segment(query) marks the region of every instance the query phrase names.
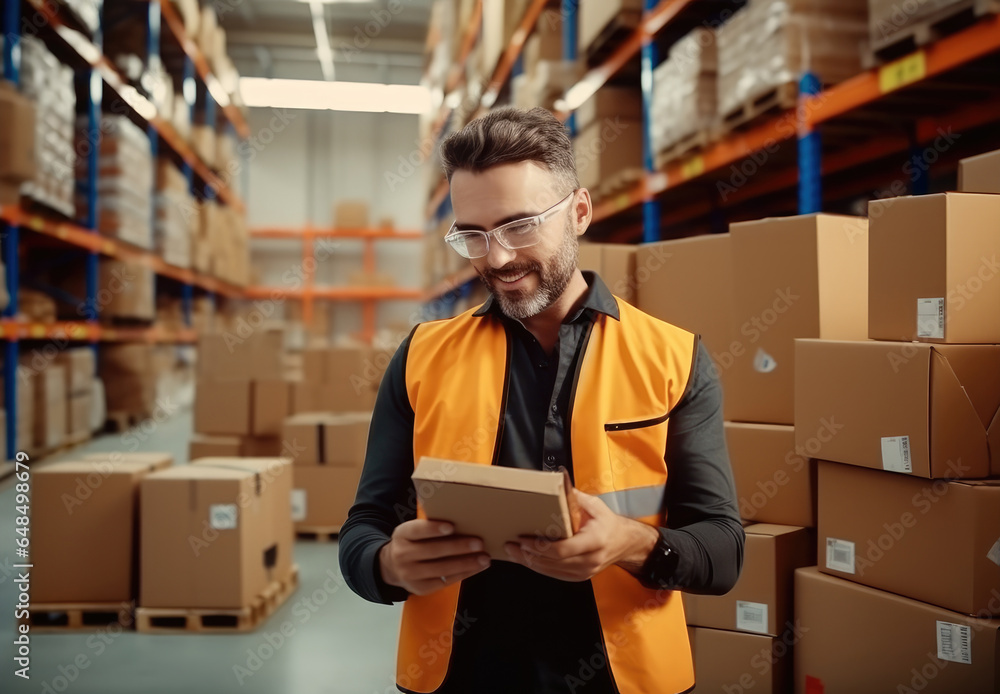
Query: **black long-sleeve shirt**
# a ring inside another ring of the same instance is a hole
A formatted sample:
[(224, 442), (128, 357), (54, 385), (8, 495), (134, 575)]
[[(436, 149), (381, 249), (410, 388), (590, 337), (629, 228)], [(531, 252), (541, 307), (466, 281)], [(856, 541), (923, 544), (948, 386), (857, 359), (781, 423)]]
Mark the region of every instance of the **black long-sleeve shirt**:
[[(604, 647), (591, 582), (566, 582), (543, 576), (512, 562), (494, 561), (490, 567), (461, 584), (458, 614), (463, 615), (463, 626), (455, 630), (451, 666), (439, 694), (534, 692), (604, 694), (616, 691), (607, 669), (587, 665), (601, 659)], [(733, 587), (741, 568), (744, 536), (735, 500), (735, 491), (724, 437), (720, 386), (706, 349), (699, 345), (688, 389), (671, 414), (665, 458), (669, 469), (666, 496), (668, 527), (659, 531), (680, 559), (672, 575), (655, 577), (658, 584), (695, 593), (721, 594)], [(407, 397), (405, 378), (409, 338), (400, 345), (382, 381), (373, 414), (365, 464), (355, 502), (340, 534), (340, 562), (346, 581), (353, 590), (367, 600), (386, 604), (407, 599), (406, 590), (382, 582), (377, 554), (398, 524), (416, 517), (416, 493), (412, 482), (414, 413)], [(589, 288), (579, 309), (562, 323), (555, 353), (549, 355), (521, 323), (502, 314), (498, 303), (489, 299), (476, 314), (491, 312), (502, 319), (512, 344), (512, 366), (499, 465), (551, 470), (563, 465), (573, 473), (568, 453), (568, 412), (573, 379), (588, 324), (601, 312), (619, 319), (617, 302), (600, 277), (584, 272)]]

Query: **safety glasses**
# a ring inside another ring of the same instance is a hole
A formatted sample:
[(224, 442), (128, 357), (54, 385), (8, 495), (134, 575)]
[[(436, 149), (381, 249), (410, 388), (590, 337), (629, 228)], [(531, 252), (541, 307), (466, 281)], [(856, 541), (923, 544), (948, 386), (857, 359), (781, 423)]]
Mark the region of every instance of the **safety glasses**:
[(562, 210), (574, 196), (578, 189), (575, 189), (564, 198), (538, 215), (509, 222), (489, 231), (467, 230), (457, 230), (455, 222), (443, 240), (464, 258), (473, 259), (484, 257), (489, 253), (490, 236), (494, 237), (501, 246), (509, 250), (517, 250), (535, 245), (540, 241), (539, 229), (544, 223)]

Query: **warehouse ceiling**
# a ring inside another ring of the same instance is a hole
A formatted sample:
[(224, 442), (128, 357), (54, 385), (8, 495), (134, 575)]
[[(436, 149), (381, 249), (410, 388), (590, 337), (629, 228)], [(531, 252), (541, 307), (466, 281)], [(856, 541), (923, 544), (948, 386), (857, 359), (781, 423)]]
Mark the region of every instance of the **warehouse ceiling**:
[[(228, 51), (237, 68), (243, 76), (408, 84), (419, 83), (423, 68), (423, 55), (431, 9), (433, 0), (373, 0), (369, 2), (312, 2), (297, 0), (226, 0), (214, 4), (227, 33)], [(322, 49), (324, 38), (330, 47), (328, 52)]]

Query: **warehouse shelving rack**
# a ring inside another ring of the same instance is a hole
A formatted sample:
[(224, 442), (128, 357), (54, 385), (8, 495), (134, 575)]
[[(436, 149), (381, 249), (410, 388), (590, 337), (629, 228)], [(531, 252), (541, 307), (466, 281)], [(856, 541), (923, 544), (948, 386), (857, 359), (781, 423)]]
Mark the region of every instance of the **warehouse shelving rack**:
[[(826, 193), (837, 195), (864, 192), (881, 184), (883, 177), (865, 173), (866, 166), (892, 156), (918, 153), (944, 130), (972, 129), (1000, 121), (1000, 91), (985, 94), (975, 80), (1000, 86), (1000, 16), (987, 16), (969, 27), (888, 64), (870, 69), (840, 84), (822, 90), (812, 74), (801, 75), (799, 106), (744, 130), (729, 133), (698, 153), (656, 170), (649, 142), (652, 73), (657, 61), (657, 45), (666, 32), (678, 36), (703, 22), (696, 0), (649, 0), (639, 26), (599, 64), (591, 68), (570, 92), (580, 104), (638, 57), (646, 130), (643, 155), (645, 174), (632, 188), (602, 201), (594, 207), (594, 225), (613, 221), (616, 228), (599, 239), (613, 242), (658, 241), (670, 227), (708, 217), (716, 228), (728, 207), (787, 190), (795, 191), (797, 212), (804, 214), (821, 211)], [(776, 161), (766, 176), (758, 176), (736, 187), (723, 203), (693, 195), (697, 187), (720, 181), (727, 168), (757, 157)], [(823, 128), (858, 133), (885, 126), (887, 112), (912, 122), (908, 130), (864, 141), (858, 136), (838, 137), (836, 146), (826, 146)], [(578, 0), (562, 0), (565, 59), (575, 59)], [(425, 213), (431, 225), (448, 213), (448, 184), (442, 180), (432, 193)], [(473, 280), (475, 273), (466, 269), (429, 290), (426, 301), (453, 294), (462, 283)], [(917, 172), (909, 186), (912, 194), (927, 192), (927, 170)], [(912, 110), (937, 101), (926, 117), (912, 118)], [(823, 189), (826, 179), (850, 174), (851, 180)], [(572, 128), (572, 110), (557, 113)], [(777, 150), (791, 143), (796, 150), (775, 156)], [(946, 103), (933, 90), (947, 88), (948, 99)], [(658, 203), (669, 210), (661, 214)]]
[(315, 300), (357, 302), (361, 303), (363, 326), (360, 338), (369, 343), (375, 334), (376, 306), (379, 302), (397, 300), (421, 300), (424, 294), (421, 290), (390, 286), (336, 286), (324, 287), (315, 285), (315, 239), (346, 240), (364, 240), (363, 261), (363, 271), (371, 276), (376, 270), (375, 244), (379, 241), (412, 241), (424, 239), (422, 231), (400, 230), (385, 228), (322, 228), (307, 226), (301, 229), (285, 228), (259, 228), (251, 231), (251, 238), (290, 240), (300, 241), (302, 249), (302, 287), (262, 286), (247, 287), (246, 296), (251, 299), (298, 300), (302, 302), (302, 320), (307, 325), (311, 324)]
[[(4, 392), (7, 430), (6, 457), (10, 460), (16, 452), (19, 342), (23, 340), (52, 340), (84, 342), (96, 349), (98, 342), (193, 343), (197, 337), (191, 326), (191, 306), (195, 288), (205, 291), (214, 302), (214, 296), (243, 297), (243, 289), (205, 274), (165, 263), (156, 253), (99, 234), (96, 230), (97, 174), (97, 147), (90, 147), (86, 188), (89, 216), (78, 224), (11, 205), (0, 207), (0, 220), (9, 302), (0, 321), (0, 337), (4, 342)], [(192, 193), (202, 184), (205, 199), (218, 199), (244, 214), (245, 206), (237, 193), (205, 164), (145, 97), (125, 81), (103, 52), (100, 25), (92, 40), (68, 23), (54, 4), (41, 0), (5, 1), (2, 19), (4, 32), (3, 77), (16, 85), (19, 80), (19, 47), (24, 9), (31, 10), (34, 25), (41, 29), (40, 36), (69, 60), (88, 99), (83, 105), (91, 132), (98, 129), (105, 89), (128, 108), (131, 118), (145, 125), (149, 136), (154, 167), (161, 142), (178, 156)], [(43, 324), (18, 320), (19, 250), (23, 231), (28, 237), (45, 237), (52, 244), (86, 251), (86, 294), (84, 320)], [(95, 308), (99, 256), (131, 260), (151, 268), (157, 276), (179, 281), (186, 329), (173, 331), (156, 325), (145, 327), (110, 327), (99, 324)], [(206, 122), (216, 124), (217, 101), (230, 127), (241, 137), (249, 136), (249, 128), (241, 113), (230, 101), (197, 46), (186, 37), (182, 23), (169, 1), (147, 0), (147, 68), (160, 69), (161, 26), (165, 22), (170, 39), (177, 42), (184, 54), (183, 83), (186, 106), (194, 112), (198, 89), (197, 74), (203, 87)]]

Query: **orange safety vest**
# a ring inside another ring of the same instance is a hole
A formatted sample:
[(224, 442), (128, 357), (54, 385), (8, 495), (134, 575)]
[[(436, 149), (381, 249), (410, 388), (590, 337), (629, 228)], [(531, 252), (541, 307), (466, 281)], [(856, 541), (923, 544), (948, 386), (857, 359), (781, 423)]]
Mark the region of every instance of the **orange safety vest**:
[[(575, 486), (583, 492), (599, 496), (616, 512), (659, 528), (666, 525), (665, 492), (667, 477), (665, 453), (670, 411), (680, 402), (690, 378), (698, 338), (691, 333), (651, 317), (617, 298), (621, 320), (599, 313), (589, 329), (569, 411), (571, 452)], [(472, 310), (452, 319), (421, 324), (411, 337), (406, 366), (406, 388), (415, 415), (413, 449), (415, 462), (426, 456), (495, 465), (502, 435), (510, 365), (510, 345), (501, 321), (493, 315), (474, 316)], [(694, 686), (693, 665), (680, 592), (648, 589), (634, 576), (616, 565), (591, 578), (609, 667), (621, 694), (667, 694), (687, 691)], [(397, 684), (402, 690), (424, 694), (436, 691), (446, 678), (454, 633), (465, 627), (456, 622), (460, 584), (454, 584), (427, 596), (410, 595), (404, 604), (397, 663)]]

